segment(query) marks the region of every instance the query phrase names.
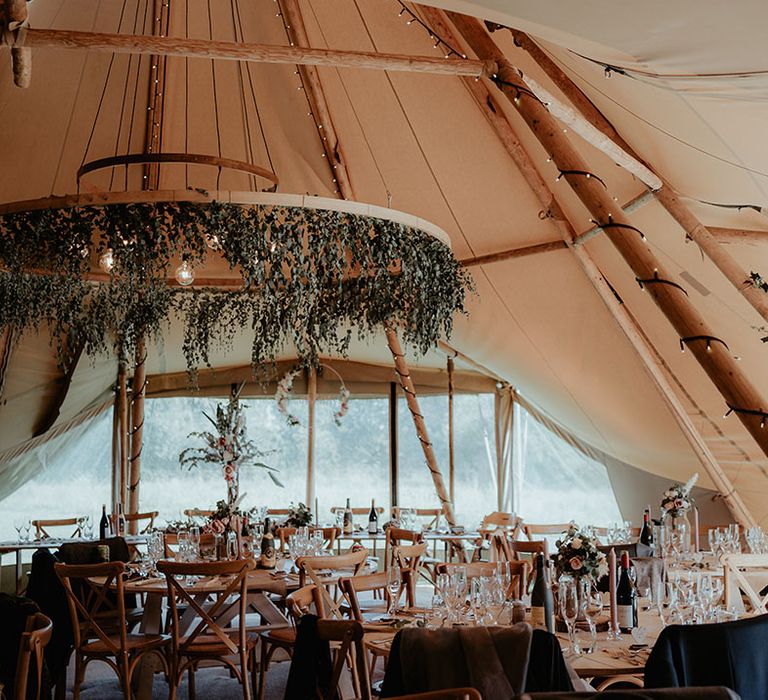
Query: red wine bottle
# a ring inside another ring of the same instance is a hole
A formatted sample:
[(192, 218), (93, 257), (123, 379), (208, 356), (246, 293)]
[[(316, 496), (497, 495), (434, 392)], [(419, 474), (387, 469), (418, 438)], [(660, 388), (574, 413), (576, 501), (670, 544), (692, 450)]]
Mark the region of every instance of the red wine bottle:
[(621, 555), (621, 571), (616, 592), (616, 597), (619, 629), (623, 632), (629, 632), (638, 625), (637, 594), (629, 574), (630, 564), (629, 552), (623, 551)]
[(546, 568), (543, 554), (536, 554), (536, 566), (535, 581), (531, 596), (531, 623), (533, 627), (545, 628), (549, 633), (555, 633), (554, 622), (554, 601), (552, 591), (546, 573)]
[(651, 548), (654, 545), (653, 532), (650, 521), (650, 512), (647, 508), (644, 512), (643, 527), (640, 534), (640, 543)]
[(106, 539), (111, 533), (110, 522), (108, 517), (106, 513), (106, 506), (104, 503), (102, 506), (102, 514), (99, 525), (99, 536), (101, 540)]

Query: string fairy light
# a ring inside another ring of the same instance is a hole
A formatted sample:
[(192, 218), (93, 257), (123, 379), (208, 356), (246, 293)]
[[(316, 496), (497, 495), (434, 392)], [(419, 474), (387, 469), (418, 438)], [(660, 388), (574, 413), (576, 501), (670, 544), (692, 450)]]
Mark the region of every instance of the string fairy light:
[[(338, 153), (333, 150), (324, 131), (321, 123), (314, 111), (310, 95), (305, 82), (303, 73), (298, 66), (294, 71), (294, 75), (298, 76), (299, 82), (297, 90), (303, 92), (307, 100), (308, 107), (307, 116), (311, 118), (318, 133), (323, 149), (321, 157), (331, 164), (333, 171), (338, 170), (334, 160), (339, 157)], [(276, 17), (280, 18), (284, 28), (290, 46), (295, 46), (293, 27), (289, 24), (280, 4), (280, 0), (273, 0), (277, 8)], [(332, 171), (332, 180), (335, 195), (340, 193), (336, 174)]]
[(734, 406), (727, 404), (728, 409), (723, 416), (724, 420), (732, 413), (739, 415), (755, 416), (760, 418), (760, 428), (764, 430), (768, 416), (768, 412), (761, 409), (752, 409)]
[(415, 24), (419, 26), (425, 31), (433, 42), (433, 49), (441, 50), (445, 58), (449, 58), (453, 56), (464, 59), (468, 58), (466, 54), (457, 50), (441, 37), (415, 13), (404, 4), (403, 0), (397, 0), (401, 10), (398, 13), (398, 17), (406, 17), (406, 25), (409, 26)]

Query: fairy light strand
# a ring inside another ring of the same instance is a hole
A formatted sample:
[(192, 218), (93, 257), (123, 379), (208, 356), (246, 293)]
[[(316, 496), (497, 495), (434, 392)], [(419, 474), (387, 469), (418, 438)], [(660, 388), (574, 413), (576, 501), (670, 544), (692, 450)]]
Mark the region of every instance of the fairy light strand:
[(407, 27), (415, 24), (423, 29), (428, 35), (433, 42), (433, 49), (440, 50), (446, 59), (455, 56), (463, 59), (467, 59), (467, 55), (454, 48), (410, 9), (405, 4), (402, 0), (397, 0), (400, 7), (398, 17), (405, 17)]

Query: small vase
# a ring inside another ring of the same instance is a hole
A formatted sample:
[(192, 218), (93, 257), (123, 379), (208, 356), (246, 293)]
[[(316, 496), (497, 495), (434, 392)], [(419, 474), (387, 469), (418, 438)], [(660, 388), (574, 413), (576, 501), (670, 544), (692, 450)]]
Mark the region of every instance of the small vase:
[(670, 510), (665, 513), (662, 519), (662, 526), (666, 527), (668, 534), (676, 533), (680, 540), (682, 547), (682, 553), (688, 553), (691, 549), (692, 532), (687, 510)]

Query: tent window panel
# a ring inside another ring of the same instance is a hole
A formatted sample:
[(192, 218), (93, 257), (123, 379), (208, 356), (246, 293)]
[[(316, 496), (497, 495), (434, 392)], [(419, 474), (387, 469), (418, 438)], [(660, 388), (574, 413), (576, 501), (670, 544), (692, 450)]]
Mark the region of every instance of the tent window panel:
[[(30, 470), (38, 472), (15, 491), (11, 485), (1, 490), (10, 494), (0, 501), (0, 540), (15, 540), (18, 534), (13, 526), (16, 520), (53, 519), (91, 515), (96, 532), (103, 502), (109, 507), (111, 499), (111, 466), (112, 410), (107, 410), (92, 419), (45, 443), (16, 460), (15, 464), (3, 466), (3, 474), (18, 470)], [(51, 533), (69, 537), (72, 532), (61, 529)]]
[[(385, 515), (379, 519), (381, 524), (388, 519), (389, 507), (389, 451), (388, 438), (389, 404), (388, 399), (363, 399), (350, 401), (348, 413), (341, 419), (340, 425), (335, 425), (334, 414), (339, 408), (339, 400), (317, 400), (315, 408), (316, 427), (315, 440), (315, 483), (320, 522), (334, 522), (329, 509), (334, 506), (344, 506), (348, 497), (353, 507), (369, 507), (371, 499), (375, 499), (377, 506), (385, 507)], [(356, 516), (356, 523), (366, 527), (367, 517)], [(309, 504), (313, 511), (315, 504)]]
[(553, 433), (535, 419), (518, 403), (514, 410), (520, 413), (519, 429), (515, 436), (515, 440), (522, 440), (522, 457), (523, 463), (517, 473), (522, 472), (522, 483), (520, 493), (520, 515), (529, 523), (565, 523), (573, 520), (580, 525), (606, 526), (622, 520), (621, 513), (604, 464), (591, 459)]
[[(203, 444), (199, 438), (187, 437), (189, 433), (212, 430), (212, 426), (203, 414), (214, 415), (216, 404), (226, 399), (179, 397), (146, 400), (146, 409), (140, 502), (142, 511), (159, 510), (162, 520), (182, 519), (183, 510), (196, 507), (203, 509), (213, 507), (217, 501), (226, 499), (226, 487), (221, 467), (215, 464), (202, 464), (189, 470), (179, 465), (179, 454), (184, 448)], [(276, 450), (263, 458), (264, 462), (279, 469), (278, 477), (285, 487), (277, 487), (263, 469), (246, 466), (242, 467), (240, 478), (240, 495), (245, 494), (242, 506), (249, 508), (255, 506), (286, 507), (291, 501), (295, 503), (305, 498), (306, 484), (306, 469), (307, 415), (306, 402), (298, 400), (290, 402), (290, 411), (302, 421), (300, 426), (289, 426), (283, 416), (278, 413), (272, 400), (242, 399), (248, 436), (263, 451)]]
[[(494, 399), (493, 394), (468, 394), (454, 396), (455, 515), (458, 523), (470, 527), (478, 525), (484, 515), (497, 509), (497, 493), (495, 479)], [(398, 407), (399, 504), (404, 507), (438, 507), (439, 502), (405, 399), (400, 397)], [(447, 490), (449, 486), (448, 425), (448, 397), (444, 396), (419, 396), (419, 403)]]

